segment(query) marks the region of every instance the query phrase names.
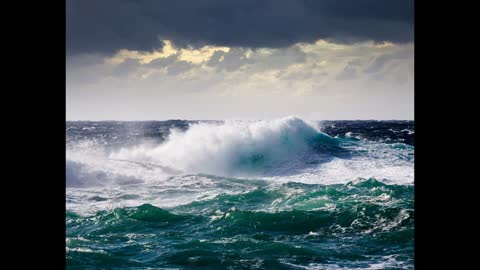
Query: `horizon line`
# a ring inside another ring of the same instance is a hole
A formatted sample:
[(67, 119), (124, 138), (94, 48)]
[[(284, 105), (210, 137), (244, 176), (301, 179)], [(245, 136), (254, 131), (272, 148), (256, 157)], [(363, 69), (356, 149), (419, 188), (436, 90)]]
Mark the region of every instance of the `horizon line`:
[[(85, 120), (87, 119), (79, 120), (65, 120), (65, 122), (140, 122), (171, 121), (179, 121), (177, 120), (184, 121), (230, 121), (228, 120), (235, 121), (264, 121), (273, 120), (279, 118), (267, 119), (192, 119), (172, 118), (167, 119), (160, 119), (138, 120), (117, 120), (113, 119), (99, 120)], [(313, 119), (313, 121), (416, 121), (413, 119), (375, 119), (370, 119)], [(312, 119), (307, 119), (299, 118), (303, 120), (312, 121)]]

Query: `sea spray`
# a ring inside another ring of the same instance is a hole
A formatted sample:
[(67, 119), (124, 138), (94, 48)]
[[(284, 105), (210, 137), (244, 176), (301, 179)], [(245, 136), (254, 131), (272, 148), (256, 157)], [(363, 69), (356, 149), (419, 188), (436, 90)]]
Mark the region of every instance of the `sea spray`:
[(133, 148), (123, 148), (110, 155), (111, 159), (138, 160), (160, 164), (192, 173), (207, 173), (225, 175), (238, 175), (250, 173), (259, 173), (311, 154), (315, 149), (319, 150), (323, 148), (330, 149), (336, 145), (335, 139), (319, 131), (312, 125), (296, 117), (289, 117), (270, 121), (243, 122), (233, 121), (220, 124), (204, 123), (193, 124), (187, 131), (172, 130), (166, 141), (155, 147), (141, 145)]
[(66, 257), (68, 269), (112, 268), (123, 269), (413, 269), (414, 193), (414, 139), (414, 122), (398, 121), (311, 122), (293, 117), (266, 121), (180, 121), (134, 122), (67, 122), (66, 203)]

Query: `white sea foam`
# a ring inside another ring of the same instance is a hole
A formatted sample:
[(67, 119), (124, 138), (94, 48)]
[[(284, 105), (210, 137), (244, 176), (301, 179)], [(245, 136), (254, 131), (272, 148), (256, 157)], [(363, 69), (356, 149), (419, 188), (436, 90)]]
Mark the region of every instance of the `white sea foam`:
[[(320, 131), (316, 123), (311, 123), (295, 117), (288, 117), (269, 121), (233, 121), (222, 123), (200, 123), (192, 125), (187, 131), (173, 130), (167, 139), (159, 145), (144, 144), (107, 151), (102, 142), (92, 141), (81, 141), (67, 146), (66, 180), (68, 188), (76, 188), (75, 192), (67, 190), (67, 209), (77, 208), (83, 211), (97, 210), (109, 207), (137, 206), (143, 203), (150, 203), (160, 207), (172, 207), (198, 200), (211, 198), (222, 193), (239, 193), (255, 189), (258, 185), (251, 181), (255, 179), (278, 183), (293, 182), (301, 182), (311, 184), (321, 184), (344, 183), (360, 178), (373, 178), (392, 184), (412, 184), (414, 178), (413, 155), (413, 147), (402, 144), (389, 144), (331, 138)], [(327, 147), (338, 145), (348, 154), (339, 155)], [(248, 179), (245, 181), (231, 181), (231, 177)], [(321, 148), (314, 148), (314, 142), (318, 144)]]
[(231, 121), (223, 124), (201, 123), (193, 125), (185, 132), (173, 130), (165, 143), (153, 148), (143, 145), (131, 148), (124, 148), (109, 156), (114, 159), (133, 160), (158, 164), (193, 173), (207, 173), (231, 176), (245, 175), (264, 169), (281, 166), (285, 163), (294, 161), (300, 156), (306, 153), (311, 149), (309, 143), (318, 136), (329, 137), (316, 129), (315, 125), (294, 117), (288, 117), (270, 121), (245, 122), (237, 121)]
[(244, 122), (234, 121), (220, 124), (202, 123), (193, 125), (185, 132), (173, 130), (165, 142), (158, 145), (142, 144), (131, 147), (125, 147), (108, 154), (98, 142), (81, 142), (67, 149), (67, 179), (72, 185), (118, 183), (128, 183), (140, 181), (162, 181), (172, 175), (203, 173), (231, 177), (261, 178), (282, 181), (296, 181), (310, 183), (325, 183), (351, 181), (359, 177), (406, 183), (413, 182), (413, 156), (408, 160), (413, 149), (395, 149), (400, 147), (378, 143), (360, 142), (356, 144), (342, 145), (346, 150), (365, 154), (348, 156), (337, 156), (329, 150), (314, 150), (312, 143), (320, 139), (319, 145), (328, 146), (339, 141), (321, 133), (315, 123), (310, 123), (295, 117), (288, 117), (269, 121)]

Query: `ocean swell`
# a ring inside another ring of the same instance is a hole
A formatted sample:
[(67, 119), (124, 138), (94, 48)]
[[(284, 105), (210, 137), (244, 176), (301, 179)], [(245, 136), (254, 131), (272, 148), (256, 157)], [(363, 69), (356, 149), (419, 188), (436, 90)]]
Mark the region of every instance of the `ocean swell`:
[(313, 155), (322, 154), (326, 157), (330, 157), (341, 149), (338, 145), (337, 140), (319, 131), (314, 125), (296, 117), (288, 117), (271, 121), (243, 122), (226, 122), (222, 124), (202, 123), (194, 124), (186, 131), (172, 130), (165, 142), (155, 147), (142, 145), (131, 148), (124, 148), (110, 155), (111, 159), (132, 160), (154, 163), (192, 173), (208, 173), (220, 175), (243, 175), (265, 173), (272, 173), (275, 169), (284, 168), (289, 165), (294, 165), (298, 161), (304, 161)]
[(281, 269), (413, 269), (414, 211), (414, 136), (403, 129), (408, 128), (414, 132), (413, 122), (352, 121), (310, 122), (292, 116), (269, 121), (214, 121), (78, 122), (67, 123), (66, 161), (66, 262), (69, 269)]

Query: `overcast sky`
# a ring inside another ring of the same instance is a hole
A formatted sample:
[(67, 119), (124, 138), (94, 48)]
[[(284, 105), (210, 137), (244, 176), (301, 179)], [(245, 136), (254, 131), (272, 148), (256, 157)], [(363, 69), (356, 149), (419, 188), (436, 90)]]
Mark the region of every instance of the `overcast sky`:
[(413, 119), (414, 79), (413, 1), (409, 0), (237, 0), (177, 0), (173, 1), (145, 0), (67, 0), (66, 19), (66, 110), (67, 120), (146, 120), (183, 119), (268, 119), (292, 115), (310, 119)]

